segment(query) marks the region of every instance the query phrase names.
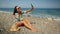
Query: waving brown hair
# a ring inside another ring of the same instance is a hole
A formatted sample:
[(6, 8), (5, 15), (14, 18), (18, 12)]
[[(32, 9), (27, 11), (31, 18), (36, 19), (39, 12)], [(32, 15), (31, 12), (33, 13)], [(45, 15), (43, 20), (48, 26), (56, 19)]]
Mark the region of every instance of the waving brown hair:
[(14, 16), (16, 12), (17, 14), (17, 10), (16, 7), (18, 6), (15, 6), (13, 14)]

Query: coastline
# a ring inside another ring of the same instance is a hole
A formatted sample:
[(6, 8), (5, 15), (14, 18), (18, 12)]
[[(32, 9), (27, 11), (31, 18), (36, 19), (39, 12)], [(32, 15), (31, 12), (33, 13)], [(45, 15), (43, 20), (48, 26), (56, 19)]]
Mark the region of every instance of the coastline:
[(20, 30), (16, 32), (9, 32), (9, 29), (12, 24), (16, 22), (12, 20), (16, 19), (13, 17), (15, 16), (10, 15), (13, 13), (4, 12), (0, 11), (0, 22), (1, 26), (0, 24), (0, 30), (1, 32), (0, 33), (3, 34), (14, 34), (12, 33), (17, 34), (38, 34), (36, 33), (40, 34), (44, 34), (42, 33), (47, 34), (59, 34), (60, 32), (60, 19), (55, 19), (51, 17), (39, 17), (35, 16), (37, 17), (33, 16), (28, 16), (30, 17), (26, 16), (24, 17), (27, 18), (28, 18), (31, 24), (34, 28), (38, 29), (38, 32), (32, 33), (34, 32), (30, 32), (32, 31), (24, 27), (21, 27), (21, 30)]
[[(32, 14), (26, 16), (38, 17), (43, 18), (48, 18), (46, 19), (50, 18), (56, 20), (60, 20), (60, 17), (57, 17), (49, 15), (40, 16), (36, 15), (30, 15)], [(13, 14), (13, 12), (1, 11), (0, 9), (0, 13), (2, 13)]]

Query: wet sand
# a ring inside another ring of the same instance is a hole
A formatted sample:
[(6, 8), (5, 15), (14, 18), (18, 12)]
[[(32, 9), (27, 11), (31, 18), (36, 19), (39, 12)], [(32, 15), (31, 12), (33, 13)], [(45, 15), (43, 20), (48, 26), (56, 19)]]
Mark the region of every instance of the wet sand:
[(31, 17), (25, 16), (25, 18), (28, 18), (32, 26), (38, 30), (38, 32), (33, 32), (25, 27), (23, 26), (21, 26), (21, 30), (14, 32), (10, 32), (9, 29), (11, 25), (15, 23), (14, 18), (15, 20), (14, 16), (11, 15), (11, 13), (1, 12), (0, 13), (0, 34), (60, 34), (60, 19), (54, 19), (50, 17), (39, 17), (29, 16)]

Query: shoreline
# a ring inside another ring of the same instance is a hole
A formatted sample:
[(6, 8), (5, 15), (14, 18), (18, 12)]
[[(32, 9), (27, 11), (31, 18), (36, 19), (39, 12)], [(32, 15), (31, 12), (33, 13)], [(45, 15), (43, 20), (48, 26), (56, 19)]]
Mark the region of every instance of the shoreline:
[[(45, 18), (51, 18), (56, 19), (60, 19), (60, 17), (53, 16), (49, 15), (42, 15), (44, 16), (39, 15), (35, 15), (29, 14), (28, 16), (38, 17)], [(4, 13), (13, 14), (13, 12), (1, 11), (0, 9), (0, 12)]]

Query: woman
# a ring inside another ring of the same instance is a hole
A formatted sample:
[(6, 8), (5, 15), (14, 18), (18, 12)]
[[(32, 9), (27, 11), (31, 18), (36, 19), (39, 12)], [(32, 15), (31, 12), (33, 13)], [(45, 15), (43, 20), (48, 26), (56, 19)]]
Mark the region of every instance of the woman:
[(16, 24), (12, 25), (10, 29), (10, 31), (15, 31), (19, 30), (21, 25), (23, 25), (31, 30), (33, 31), (31, 32), (35, 32), (36, 30), (36, 29), (32, 27), (28, 19), (27, 18), (23, 18), (23, 16), (21, 16), (25, 13), (31, 12), (34, 8), (34, 7), (31, 3), (31, 6), (32, 8), (28, 10), (27, 10), (24, 12), (21, 11), (21, 7), (17, 6), (15, 6), (13, 14), (15, 17), (17, 14), (16, 20), (17, 18), (17, 20)]

